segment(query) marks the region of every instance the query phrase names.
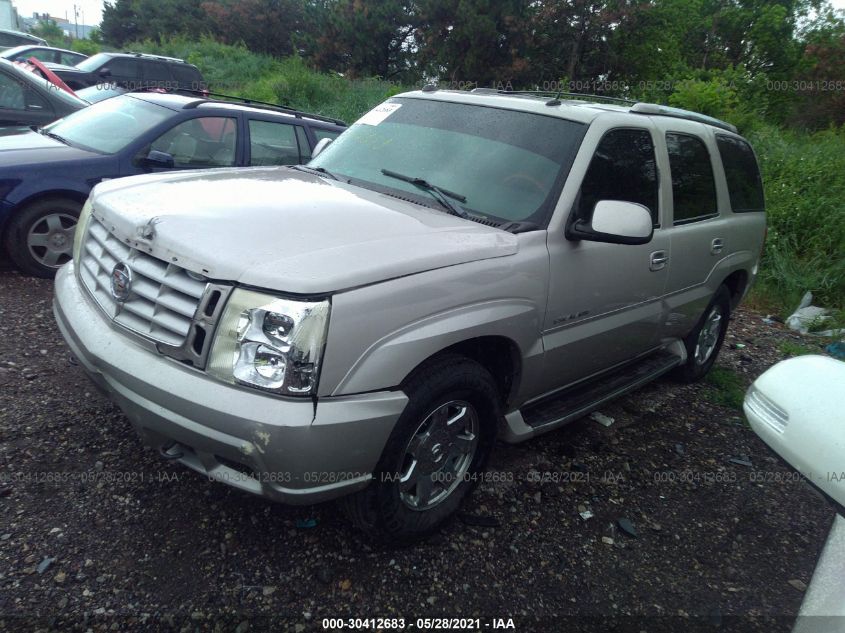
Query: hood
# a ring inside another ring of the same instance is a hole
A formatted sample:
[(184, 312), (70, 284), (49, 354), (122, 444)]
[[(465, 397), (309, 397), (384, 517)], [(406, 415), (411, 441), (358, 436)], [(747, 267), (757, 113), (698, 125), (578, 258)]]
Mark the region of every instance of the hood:
[(130, 239), (163, 261), (175, 261), (189, 270), (210, 277), (294, 294), (322, 294), (461, 263), (517, 253), (519, 243), (515, 235), (435, 210), (364, 189), (286, 168), (249, 168), (135, 177), (102, 183), (96, 187), (92, 196), (95, 217), (104, 217), (120, 239)]
[(65, 161), (71, 161), (76, 162), (99, 154), (66, 145), (45, 135), (37, 133), (25, 128), (3, 130), (0, 134), (0, 166), (9, 166), (18, 167), (26, 165), (40, 165)]

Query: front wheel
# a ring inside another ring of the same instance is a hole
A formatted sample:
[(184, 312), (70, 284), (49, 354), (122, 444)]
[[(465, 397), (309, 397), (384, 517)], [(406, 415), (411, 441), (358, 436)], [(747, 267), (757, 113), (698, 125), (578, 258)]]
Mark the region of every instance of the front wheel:
[(12, 219), (6, 237), (6, 248), (13, 261), (24, 272), (43, 278), (52, 278), (60, 266), (71, 260), (72, 256), (75, 227), (81, 211), (81, 205), (76, 201), (58, 198), (52, 198), (34, 202), (23, 209)]
[(684, 341), (687, 352), (687, 361), (674, 371), (674, 376), (683, 382), (694, 382), (704, 377), (714, 364), (723, 343), (729, 322), (731, 297), (728, 289), (724, 286), (720, 286), (698, 323)]
[(462, 356), (448, 354), (423, 367), (403, 386), (409, 401), (386, 445), (372, 482), (368, 488), (343, 500), (346, 513), (355, 525), (372, 536), (388, 541), (409, 542), (423, 538), (437, 529), (455, 512), (482, 472), (493, 445), (499, 413), (497, 389), (491, 375), (478, 363)]

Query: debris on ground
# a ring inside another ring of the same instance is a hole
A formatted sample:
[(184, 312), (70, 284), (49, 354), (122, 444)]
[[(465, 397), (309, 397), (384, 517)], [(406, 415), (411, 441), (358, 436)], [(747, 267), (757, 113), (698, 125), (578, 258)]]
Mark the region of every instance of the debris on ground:
[(801, 592), (805, 592), (807, 590), (807, 586), (804, 582), (799, 579), (792, 579), (787, 582), (792, 586), (792, 587)]
[(606, 415), (600, 412), (594, 412), (589, 415), (589, 418), (605, 427), (609, 427), (615, 422), (614, 418)]
[(728, 461), (733, 464), (745, 467), (749, 467), (749, 468), (753, 466), (752, 462), (745, 456), (738, 457), (730, 458)]
[(486, 527), (498, 527), (501, 525), (499, 521), (495, 516), (465, 513), (459, 513), (458, 517), (462, 523), (469, 526)]
[(620, 517), (617, 521), (617, 524), (622, 531), (629, 536), (634, 538), (638, 538), (638, 533), (633, 523), (629, 519), (624, 517)]
[(805, 335), (809, 334), (817, 336), (830, 337), (841, 336), (845, 331), (842, 329), (835, 330), (831, 329), (820, 331), (820, 325), (828, 321), (832, 318), (830, 309), (811, 305), (813, 298), (812, 292), (807, 291), (803, 297), (797, 309), (787, 318), (785, 322), (788, 327)]

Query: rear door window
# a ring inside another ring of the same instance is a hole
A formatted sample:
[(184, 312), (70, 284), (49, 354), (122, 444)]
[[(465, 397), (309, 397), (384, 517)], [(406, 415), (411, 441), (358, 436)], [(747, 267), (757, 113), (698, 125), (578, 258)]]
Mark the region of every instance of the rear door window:
[(649, 209), (655, 227), (658, 222), (658, 182), (654, 144), (650, 131), (643, 129), (631, 129), (625, 128), (608, 131), (598, 145), (583, 181), (576, 205), (576, 219), (586, 221), (590, 219), (597, 202), (604, 200), (617, 200), (640, 204)]
[(197, 90), (203, 89), (201, 76), (197, 69), (187, 65), (174, 63), (170, 67), (173, 77), (179, 83), (180, 87)]
[(736, 213), (758, 211), (764, 211), (764, 196), (762, 182), (758, 165), (752, 149), (748, 143), (740, 139), (719, 134), (716, 139), (726, 178), (732, 210)]
[(666, 134), (666, 138), (671, 174), (674, 212), (674, 224), (683, 224), (713, 217), (718, 214), (715, 183), (709, 151), (701, 139), (688, 134), (670, 132)]
[(168, 68), (165, 63), (153, 61), (143, 61), (144, 77), (144, 83), (146, 88), (152, 86), (167, 89), (171, 88), (172, 79)]
[(279, 165), (295, 165), (303, 162), (294, 125), (260, 120), (249, 120), (250, 148), (250, 165), (256, 166)]

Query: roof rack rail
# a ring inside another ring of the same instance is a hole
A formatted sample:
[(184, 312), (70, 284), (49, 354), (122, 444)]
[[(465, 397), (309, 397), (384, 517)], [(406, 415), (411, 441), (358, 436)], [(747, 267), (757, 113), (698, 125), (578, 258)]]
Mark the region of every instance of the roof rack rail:
[[(182, 88), (175, 91), (176, 92), (187, 93), (197, 95), (201, 97), (214, 97), (219, 100), (226, 99), (242, 103), (251, 107), (276, 111), (291, 115), (297, 118), (308, 118), (334, 124), (339, 126), (348, 127), (344, 121), (320, 115), (304, 112), (285, 105), (271, 103), (230, 95), (201, 90), (189, 89)], [(195, 108), (204, 103), (215, 103), (214, 99), (201, 98), (196, 101), (189, 104), (186, 108)]]
[(689, 120), (709, 125), (735, 133), (739, 133), (737, 129), (734, 125), (713, 117), (691, 111), (673, 107), (650, 103), (642, 102), (637, 102), (630, 110), (631, 113), (647, 115), (657, 115)]
[(139, 57), (169, 61), (181, 63), (186, 63), (184, 59), (154, 54), (137, 52), (131, 51), (124, 51), (123, 54)]
[(559, 98), (564, 97), (577, 100), (596, 101), (612, 103), (623, 105), (634, 105), (636, 101), (622, 98), (585, 93), (578, 93), (555, 91), (527, 90), (506, 90), (491, 88), (475, 88), (470, 92), (480, 94), (524, 95), (542, 97), (551, 97), (551, 100), (547, 102), (547, 105), (560, 105)]

